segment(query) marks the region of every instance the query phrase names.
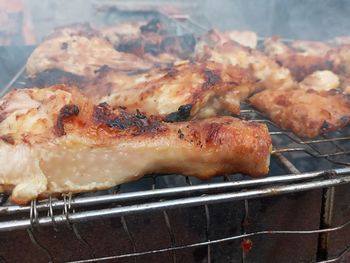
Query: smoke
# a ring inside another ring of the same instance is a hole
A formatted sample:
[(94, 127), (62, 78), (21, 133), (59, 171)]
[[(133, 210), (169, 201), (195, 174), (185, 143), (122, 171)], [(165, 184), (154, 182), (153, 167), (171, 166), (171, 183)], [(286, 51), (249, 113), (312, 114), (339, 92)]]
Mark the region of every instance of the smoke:
[(216, 1), (206, 0), (201, 11), (207, 17), (210, 24), (215, 27), (225, 30), (233, 29), (244, 30), (252, 30), (256, 32), (261, 36), (265, 36), (278, 35), (285, 38), (305, 39), (314, 40), (323, 40), (335, 37), (341, 35), (349, 35), (350, 20), (348, 18), (350, 10), (350, 1), (344, 0), (248, 0), (222, 0)]
[[(187, 5), (183, 10), (191, 15), (202, 24), (208, 27), (215, 27), (224, 30), (234, 29), (237, 30), (251, 30), (256, 32), (261, 36), (279, 35), (285, 38), (312, 39), (326, 39), (341, 35), (347, 35), (349, 30), (350, 22), (348, 15), (350, 11), (350, 2), (347, 0), (248, 0), (201, 0), (191, 1), (191, 5), (185, 0), (178, 1), (160, 0), (149, 0), (148, 4), (158, 4)], [(134, 1), (80, 0), (63, 1), (59, 0), (22, 0), (28, 11), (35, 33), (36, 38), (40, 41), (43, 37), (51, 32), (54, 27), (80, 22), (90, 22), (100, 25), (106, 23), (106, 19), (101, 14), (96, 12), (95, 6), (106, 4), (119, 4), (144, 5), (145, 1), (132, 0)]]

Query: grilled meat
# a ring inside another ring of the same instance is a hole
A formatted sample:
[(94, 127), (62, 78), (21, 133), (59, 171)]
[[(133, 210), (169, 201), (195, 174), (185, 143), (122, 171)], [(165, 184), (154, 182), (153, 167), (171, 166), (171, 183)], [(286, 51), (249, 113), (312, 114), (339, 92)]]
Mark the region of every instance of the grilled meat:
[(326, 91), (338, 88), (340, 84), (340, 80), (338, 75), (331, 71), (325, 70), (323, 71), (316, 71), (313, 73), (307, 76), (304, 80), (300, 82), (300, 87), (304, 88), (305, 89), (313, 89), (319, 91)]
[(203, 42), (198, 45), (196, 49), (196, 57), (199, 62), (208, 61), (212, 61), (226, 65), (236, 65), (248, 69), (248, 68), (252, 70), (254, 76), (260, 81), (259, 85), (256, 85), (256, 90), (268, 88), (289, 88), (295, 85), (295, 83), (288, 69), (280, 66), (273, 60), (269, 58), (257, 50), (253, 50), (242, 46), (235, 42), (231, 41), (228, 41), (222, 44), (213, 45), (204, 43)]
[(62, 28), (58, 29), (49, 37), (40, 44), (32, 53), (29, 58), (26, 66), (29, 77), (38, 77), (40, 74), (54, 70), (71, 74), (89, 79), (95, 77), (99, 70), (107, 65), (108, 67), (122, 71), (137, 71), (151, 68), (152, 64), (144, 61), (132, 54), (120, 52), (116, 51), (111, 44), (104, 39), (99, 33), (87, 25), (77, 25), (75, 26)]
[(152, 74), (137, 76), (131, 81), (129, 75), (127, 83), (127, 87), (122, 87), (121, 78), (117, 75), (113, 78), (113, 73), (106, 78), (101, 79), (102, 83), (94, 83), (93, 86), (101, 88), (106, 86), (110, 88), (110, 95), (103, 98), (99, 101), (106, 102), (113, 106), (121, 106), (126, 107), (130, 110), (134, 110), (138, 109), (148, 114), (164, 116), (167, 120), (167, 115), (173, 116), (179, 114), (182, 105), (187, 105), (189, 119), (211, 117), (225, 112), (239, 114), (240, 108), (240, 101), (248, 96), (255, 88), (255, 81), (250, 75), (250, 71), (233, 66), (224, 67), (216, 63), (199, 64), (185, 63), (163, 70), (153, 71)]
[(341, 75), (348, 77), (350, 77), (350, 44), (346, 44), (339, 47), (329, 52), (328, 56), (330, 61), (331, 61), (333, 71)]
[(289, 90), (266, 90), (259, 93), (250, 98), (250, 102), (254, 107), (268, 115), (272, 121), (284, 129), (291, 130), (298, 136), (312, 138), (320, 134), (332, 131), (345, 126), (350, 122), (350, 98), (336, 90), (323, 91), (325, 90), (318, 91), (311, 89), (298, 88)]
[(219, 117), (198, 121), (175, 123), (164, 123), (154, 116), (147, 117), (142, 112), (131, 113), (119, 108), (114, 110), (106, 104), (94, 105), (75, 88), (59, 85), (54, 87), (39, 89), (34, 88), (11, 91), (0, 101), (0, 182), (1, 190), (12, 191), (11, 200), (16, 203), (24, 204), (35, 198), (61, 193), (92, 191), (109, 188), (122, 183), (137, 179), (148, 173), (177, 173), (207, 179), (216, 175), (238, 172), (258, 176), (267, 175), (271, 148), (271, 140), (265, 125), (236, 119), (231, 117)]
[(275, 37), (267, 39), (264, 43), (264, 47), (265, 53), (275, 60), (281, 65), (289, 69), (295, 80), (300, 81), (304, 79), (308, 75), (315, 71), (322, 70), (327, 70), (332, 69), (331, 63), (326, 55), (332, 48), (324, 44), (319, 42), (303, 41), (295, 41), (290, 47), (285, 44)]

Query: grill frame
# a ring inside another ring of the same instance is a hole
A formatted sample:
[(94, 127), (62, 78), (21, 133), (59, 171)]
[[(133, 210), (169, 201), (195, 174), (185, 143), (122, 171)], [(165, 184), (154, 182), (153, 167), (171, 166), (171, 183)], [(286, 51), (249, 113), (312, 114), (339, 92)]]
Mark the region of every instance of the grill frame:
[[(269, 134), (281, 142), (276, 144), (284, 144), (286, 139), (297, 145), (283, 148), (275, 148), (275, 143), (272, 155), (280, 164), (286, 172), (285, 174), (257, 179), (240, 176), (239, 181), (229, 176), (223, 177), (223, 182), (199, 184), (193, 185), (192, 178), (186, 177), (186, 186), (156, 189), (155, 181), (158, 175), (147, 176), (154, 181), (150, 190), (134, 191), (118, 194), (119, 187), (104, 195), (80, 196), (63, 195), (63, 200), (51, 198), (45, 201), (32, 201), (29, 206), (19, 206), (6, 203), (0, 206), (0, 231), (8, 231), (26, 229), (32, 242), (51, 257), (49, 252), (36, 240), (33, 229), (43, 226), (54, 226), (65, 223), (69, 224), (79, 240), (85, 242), (74, 228), (75, 223), (106, 217), (121, 217), (124, 229), (133, 242), (126, 223), (125, 216), (149, 212), (157, 210), (162, 211), (170, 234), (173, 233), (166, 210), (176, 208), (183, 208), (193, 206), (205, 206), (206, 220), (210, 223), (210, 215), (206, 205), (231, 201), (243, 200), (246, 205), (246, 214), (249, 213), (248, 200), (264, 197), (317, 189), (323, 189), (319, 229), (303, 230), (264, 230), (218, 239), (178, 246), (173, 241), (171, 247), (154, 250), (130, 253), (100, 258), (80, 260), (70, 262), (91, 262), (140, 256), (144, 255), (169, 251), (173, 252), (173, 261), (176, 261), (175, 251), (186, 248), (208, 246), (208, 262), (210, 262), (210, 245), (237, 239), (242, 239), (261, 235), (288, 234), (319, 234), (319, 241), (317, 251), (317, 262), (337, 262), (350, 252), (350, 246), (345, 248), (337, 257), (328, 258), (329, 234), (333, 232), (341, 230), (350, 225), (350, 219), (342, 224), (332, 227), (332, 214), (334, 203), (334, 190), (336, 186), (350, 183), (350, 159), (347, 163), (333, 159), (350, 154), (350, 150), (344, 150), (339, 143), (350, 143), (350, 137), (341, 133), (350, 134), (350, 127), (345, 128), (332, 137), (325, 136), (312, 140), (303, 140), (291, 133), (280, 129), (263, 114), (245, 104), (240, 117), (266, 123), (273, 130)], [(331, 164), (329, 169), (315, 170), (303, 172), (294, 164), (295, 160), (285, 156), (291, 153), (303, 153), (317, 160), (327, 161)], [(185, 31), (189, 31), (191, 27), (197, 27), (197, 31), (207, 29), (187, 15), (184, 21), (180, 22), (175, 18), (158, 11), (159, 16), (175, 23)], [(24, 66), (15, 75), (0, 93), (1, 96), (16, 86), (25, 85)], [(331, 144), (338, 150), (330, 153), (324, 153), (318, 150), (317, 146), (326, 143)], [(115, 207), (100, 209), (89, 209), (94, 205), (105, 205), (110, 203)], [(22, 219), (10, 219), (14, 215), (22, 215)], [(82, 208), (87, 211), (74, 211)], [(244, 263), (244, 251), (241, 259)], [(332, 168), (333, 164), (338, 168)]]

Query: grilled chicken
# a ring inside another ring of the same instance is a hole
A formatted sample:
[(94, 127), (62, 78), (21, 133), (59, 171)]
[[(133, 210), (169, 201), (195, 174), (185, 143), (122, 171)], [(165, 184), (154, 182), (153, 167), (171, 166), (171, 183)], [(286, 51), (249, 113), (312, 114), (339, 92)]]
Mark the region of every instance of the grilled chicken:
[(347, 125), (350, 120), (350, 98), (336, 90), (322, 91), (317, 91), (313, 89), (308, 89), (298, 88), (300, 89), (282, 90), (266, 90), (259, 93), (250, 98), (250, 102), (254, 107), (268, 115), (272, 121), (284, 129), (291, 130), (298, 136), (312, 138), (320, 134), (336, 130)]
[(195, 121), (175, 123), (165, 123), (154, 117), (148, 117), (139, 112), (131, 113), (119, 108), (114, 110), (106, 104), (95, 105), (75, 88), (58, 85), (53, 87), (40, 89), (33, 88), (12, 91), (0, 101), (0, 187), (4, 191), (12, 192), (11, 199), (15, 203), (24, 204), (35, 198), (62, 193), (92, 191), (109, 188), (122, 183), (137, 179), (148, 173), (177, 173), (207, 179), (213, 176), (237, 172), (258, 176), (267, 175), (271, 148), (271, 141), (265, 124), (243, 121), (230, 117), (219, 117)]
[(341, 75), (348, 77), (350, 77), (350, 44), (346, 44), (341, 46), (340, 47), (333, 50), (328, 54), (329, 59), (331, 62), (333, 71)]
[(264, 45), (264, 50), (267, 55), (275, 60), (284, 67), (288, 68), (296, 81), (301, 81), (308, 75), (318, 70), (328, 70), (332, 68), (329, 60), (326, 54), (332, 49), (329, 46), (320, 42), (304, 41), (296, 41), (292, 43), (290, 47), (285, 44), (277, 38), (273, 37), (265, 40)]
[(333, 47), (325, 43), (326, 42), (314, 41), (297, 40), (292, 42), (291, 41), (291, 46), (294, 50), (303, 54), (304, 55), (305, 55), (326, 56), (328, 52), (332, 50), (334, 48)]
[(136, 71), (145, 70), (151, 68), (153, 64), (143, 61), (135, 55), (116, 51), (111, 44), (104, 39), (99, 33), (87, 25), (77, 25), (75, 26), (57, 29), (51, 36), (46, 39), (33, 51), (28, 60), (26, 66), (28, 75), (33, 78), (43, 73), (53, 71), (63, 72), (75, 76), (90, 79), (96, 76), (100, 69), (106, 66), (122, 71)]
[(163, 70), (155, 70), (151, 73), (140, 76), (135, 76), (132, 81), (130, 75), (125, 82), (118, 74), (113, 79), (113, 72), (100, 80), (102, 82), (93, 84), (96, 88), (106, 87), (110, 88), (109, 95), (101, 99), (100, 102), (106, 102), (112, 106), (121, 106), (125, 107), (129, 110), (140, 110), (148, 114), (164, 116), (169, 121), (189, 119), (204, 118), (224, 113), (233, 113), (238, 115), (240, 111), (240, 101), (248, 96), (255, 88), (255, 81), (251, 76), (249, 70), (245, 70), (234, 66), (228, 66), (224, 67), (218, 64), (213, 63), (199, 64), (185, 63)]
[(301, 82), (300, 83), (300, 87), (301, 87), (307, 90), (308, 89), (313, 89), (319, 91), (327, 91), (338, 88), (340, 84), (340, 80), (338, 75), (331, 71), (325, 70), (323, 71), (316, 71), (313, 73), (309, 75)]
[(278, 65), (275, 61), (258, 51), (244, 47), (233, 41), (228, 41), (221, 44), (210, 43), (208, 44), (201, 42), (196, 49), (196, 57), (199, 62), (208, 61), (212, 61), (226, 65), (236, 65), (253, 71), (253, 74), (261, 83), (255, 87), (263, 89), (267, 88), (271, 89), (280, 88), (288, 88), (293, 87), (295, 83), (291, 75), (289, 70)]

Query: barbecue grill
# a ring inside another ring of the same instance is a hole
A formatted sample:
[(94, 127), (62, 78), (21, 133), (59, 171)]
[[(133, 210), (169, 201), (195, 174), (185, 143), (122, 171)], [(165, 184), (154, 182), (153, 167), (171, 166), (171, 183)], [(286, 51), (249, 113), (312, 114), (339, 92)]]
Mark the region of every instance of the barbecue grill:
[[(269, 176), (255, 179), (239, 174), (221, 176), (208, 181), (177, 175), (149, 175), (135, 182), (122, 185), (106, 191), (75, 195), (65, 195), (61, 198), (52, 197), (43, 201), (32, 201), (30, 205), (20, 206), (9, 203), (5, 194), (0, 197), (0, 241), (0, 262), (12, 262), (11, 255), (17, 260), (39, 262), (144, 262), (149, 261), (162, 262), (239, 262), (350, 262), (350, 198), (348, 189), (350, 181), (350, 127), (310, 140), (300, 139), (290, 132), (280, 129), (264, 115), (245, 103), (242, 107), (240, 118), (267, 123), (273, 143)], [(188, 15), (171, 16), (157, 9), (151, 15), (171, 24), (178, 34), (184, 32), (199, 34), (208, 29)], [(23, 66), (1, 92), (1, 96), (13, 88), (25, 87), (28, 83)], [(20, 247), (23, 251), (14, 256)]]

